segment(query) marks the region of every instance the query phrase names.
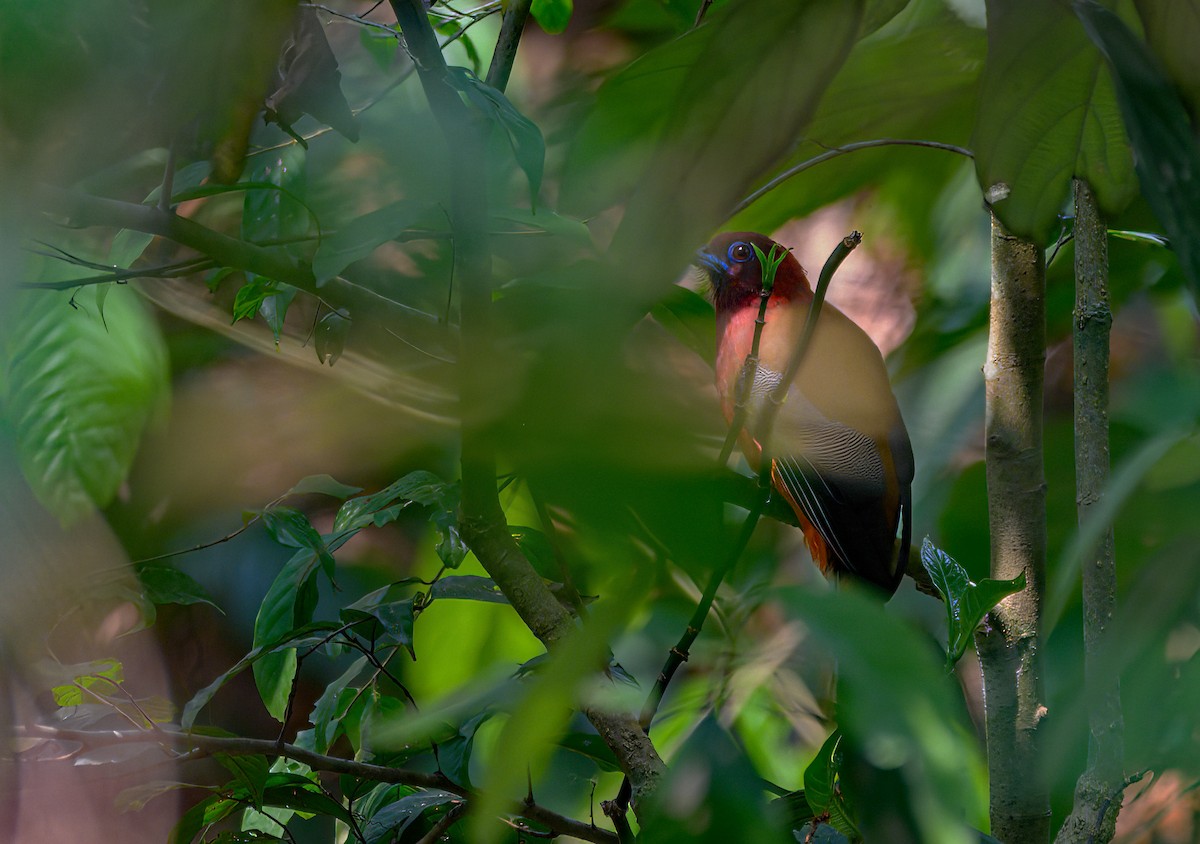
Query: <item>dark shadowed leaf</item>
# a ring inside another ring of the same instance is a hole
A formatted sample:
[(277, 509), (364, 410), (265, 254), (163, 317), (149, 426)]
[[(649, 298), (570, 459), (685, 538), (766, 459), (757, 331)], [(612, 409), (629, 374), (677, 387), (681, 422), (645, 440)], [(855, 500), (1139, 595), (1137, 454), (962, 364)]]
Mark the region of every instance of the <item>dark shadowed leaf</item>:
[(147, 563), (137, 566), (136, 571), (147, 599), (156, 604), (171, 604), (186, 605), (198, 603), (206, 603), (219, 610), (213, 599), (206, 589), (191, 577), (173, 566), (160, 563)]
[(413, 647), (413, 631), (415, 619), (414, 600), (413, 595), (403, 596), (410, 588), (404, 583), (396, 583), (374, 591), (343, 609), (340, 615), (344, 622), (355, 622), (372, 620), (378, 624), (378, 631), (369, 636), (380, 645), (401, 645), (415, 658)]
[(779, 842), (794, 840), (785, 824), (780, 804), (768, 801), (760, 778), (742, 750), (728, 733), (710, 716), (702, 720), (682, 748), (652, 798), (652, 803), (639, 813), (639, 821), (644, 818), (640, 840), (653, 844), (664, 842), (697, 842), (701, 844), (736, 841)]
[[(545, 142), (539, 128), (516, 109), (503, 93), (482, 81), (466, 68), (450, 67), (449, 81), (465, 95), (486, 116), (497, 123), (507, 136), (518, 165), (526, 175), (530, 189), (531, 207), (535, 212), (543, 175), (545, 156)], [(545, 0), (552, 3), (562, 3), (568, 0)]]
[(423, 819), (431, 823), (462, 799), (451, 793), (431, 789), (421, 791), (401, 798), (377, 811), (363, 827), (364, 837), (366, 844), (382, 844), (388, 842), (406, 840), (401, 837), (409, 827)]
[(429, 592), (431, 598), (462, 599), (498, 603), (507, 603), (507, 599), (490, 578), (472, 575), (445, 576), (431, 586)]
[[(863, 3), (805, 0), (780, 4), (771, 0), (749, 0), (714, 8), (694, 34), (679, 41), (695, 40), (699, 49), (679, 67), (684, 75), (675, 96), (654, 100), (655, 108), (668, 104), (664, 121), (652, 121), (646, 134), (634, 137), (653, 151), (638, 178), (612, 245), (618, 264), (636, 269), (634, 277), (673, 279), (698, 244), (729, 215), (748, 189), (788, 153), (805, 129), (829, 83), (857, 37), (862, 18)], [(663, 286), (649, 289), (656, 301)], [(669, 219), (669, 245), (662, 225)], [(754, 61), (745, 61), (746, 51), (753, 50)], [(604, 178), (623, 178), (619, 173)]]
[(240, 755), (218, 754), (213, 758), (225, 768), (233, 774), (237, 783), (246, 790), (254, 807), (260, 809), (263, 804), (263, 795), (270, 769), (270, 764), (264, 755)]
[(277, 122), (288, 129), (304, 114), (308, 114), (355, 142), (358, 138), (358, 124), (341, 90), (341, 76), (336, 58), (331, 49), (316, 9), (302, 7), (297, 14), (289, 42), (285, 44), (278, 88), (266, 99), (266, 119)]
[(1137, 38), (1119, 17), (1091, 0), (1078, 0), (1074, 5), (1089, 35), (1103, 53), (1116, 80), (1118, 101), (1136, 156), (1138, 178), (1145, 198), (1165, 229), (1185, 275), (1195, 292), (1200, 292), (1200, 179), (1200, 146), (1184, 104), (1143, 41)]
[(410, 200), (399, 200), (370, 213), (348, 221), (335, 232), (323, 239), (313, 259), (313, 272), (319, 285), (340, 274), (347, 266), (368, 256), (380, 245), (393, 239), (425, 219), (438, 214), (436, 207), (427, 203)]

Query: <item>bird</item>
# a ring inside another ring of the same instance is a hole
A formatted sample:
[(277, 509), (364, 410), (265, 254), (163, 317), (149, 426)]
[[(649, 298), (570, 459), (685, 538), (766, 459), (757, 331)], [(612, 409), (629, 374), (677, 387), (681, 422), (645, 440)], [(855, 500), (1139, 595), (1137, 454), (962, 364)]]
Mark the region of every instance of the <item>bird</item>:
[[(772, 484), (794, 511), (813, 559), (826, 577), (846, 577), (873, 585), (890, 597), (897, 590), (905, 570), (911, 546), (913, 457), (911, 443), (879, 348), (859, 326), (829, 303), (824, 303), (801, 363), (782, 400), (767, 442)], [(763, 451), (757, 422), (772, 391), (781, 383), (804, 329), (814, 294), (806, 274), (797, 257), (762, 233), (727, 232), (718, 235), (696, 254), (696, 264), (706, 278), (716, 314), (716, 382), (726, 420), (732, 422), (740, 397), (747, 413), (739, 441), (748, 461), (757, 468)], [(763, 291), (762, 257), (773, 254), (782, 256), (767, 303), (753, 382), (743, 388)], [(902, 527), (899, 545), (895, 542), (898, 523)]]

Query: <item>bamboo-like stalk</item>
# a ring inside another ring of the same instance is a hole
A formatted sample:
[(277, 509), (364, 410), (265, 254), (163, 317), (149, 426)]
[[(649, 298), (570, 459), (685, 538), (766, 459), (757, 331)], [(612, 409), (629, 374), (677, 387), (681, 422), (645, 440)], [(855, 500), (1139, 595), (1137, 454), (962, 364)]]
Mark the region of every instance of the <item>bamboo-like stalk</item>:
[(992, 286), (988, 357), (984, 368), (986, 392), (986, 468), (991, 539), (991, 577), (1006, 580), (1025, 573), (1027, 588), (1004, 600), (991, 613), (975, 639), (984, 681), (992, 834), (1003, 841), (1030, 844), (1048, 841), (1050, 814), (1047, 789), (1042, 776), (1040, 722), (1046, 713), (1039, 650), (1039, 626), (1045, 578), (1046, 535), (1042, 429), (1042, 405), (1045, 347), (1045, 264), (1042, 249), (1009, 233), (994, 217), (992, 223)]
[[(1109, 340), (1112, 316), (1108, 295), (1107, 231), (1089, 184), (1075, 180), (1075, 221), (1074, 402), (1076, 489), (1078, 521), (1081, 528), (1096, 515), (1108, 481), (1110, 464), (1108, 416)], [(1055, 838), (1059, 844), (1105, 844), (1113, 838), (1124, 779), (1123, 719), (1118, 675), (1100, 664), (1108, 624), (1112, 619), (1116, 601), (1116, 566), (1111, 525), (1084, 557), (1081, 565), (1083, 602), (1085, 691), (1088, 707), (1090, 737), (1087, 767), (1077, 781), (1072, 812)]]

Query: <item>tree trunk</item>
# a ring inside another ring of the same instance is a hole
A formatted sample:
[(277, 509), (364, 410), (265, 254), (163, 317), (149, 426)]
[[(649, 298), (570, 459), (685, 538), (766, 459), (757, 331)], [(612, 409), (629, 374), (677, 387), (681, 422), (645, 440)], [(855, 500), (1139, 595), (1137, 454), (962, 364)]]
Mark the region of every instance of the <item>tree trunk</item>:
[(991, 539), (991, 577), (1007, 580), (1025, 573), (1027, 588), (1003, 601), (989, 615), (976, 640), (984, 681), (992, 834), (1007, 844), (1035, 844), (1049, 840), (1049, 799), (1043, 776), (1039, 725), (1045, 714), (1039, 647), (1039, 627), (1045, 576), (1045, 488), (1042, 445), (1042, 402), (1045, 352), (1044, 257), (1040, 247), (1009, 234), (994, 217), (992, 224), (992, 289), (988, 357), (984, 368), (986, 391), (986, 468)]

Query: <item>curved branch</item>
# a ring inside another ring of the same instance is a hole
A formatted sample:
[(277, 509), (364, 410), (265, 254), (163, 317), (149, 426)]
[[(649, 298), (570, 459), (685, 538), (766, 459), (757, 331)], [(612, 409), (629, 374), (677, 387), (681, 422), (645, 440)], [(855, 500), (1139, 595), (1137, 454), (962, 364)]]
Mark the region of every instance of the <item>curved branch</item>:
[[(182, 750), (191, 759), (220, 754), (235, 756), (261, 755), (285, 757), (307, 765), (314, 770), (347, 775), (382, 783), (394, 783), (449, 792), (470, 799), (475, 795), (472, 791), (453, 782), (442, 774), (413, 771), (351, 760), (317, 753), (291, 744), (268, 739), (208, 736), (163, 729), (146, 730), (104, 731), (72, 730), (40, 726), (26, 731), (34, 736), (78, 741), (91, 747), (155, 741)], [(613, 833), (554, 812), (527, 798), (512, 804), (513, 813), (545, 825), (558, 833), (601, 844), (617, 844), (617, 837)]]

